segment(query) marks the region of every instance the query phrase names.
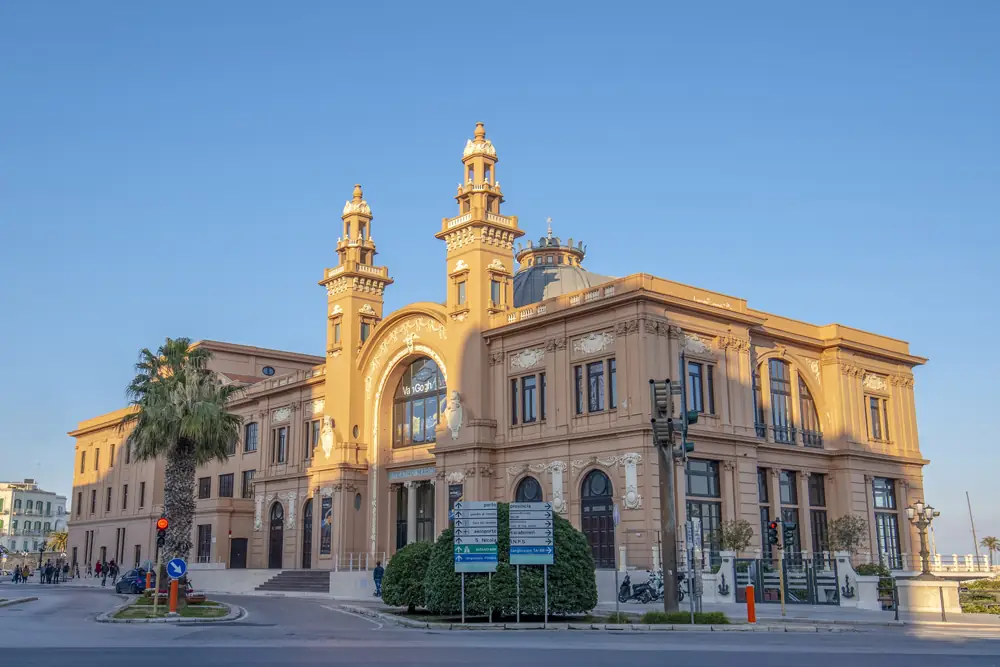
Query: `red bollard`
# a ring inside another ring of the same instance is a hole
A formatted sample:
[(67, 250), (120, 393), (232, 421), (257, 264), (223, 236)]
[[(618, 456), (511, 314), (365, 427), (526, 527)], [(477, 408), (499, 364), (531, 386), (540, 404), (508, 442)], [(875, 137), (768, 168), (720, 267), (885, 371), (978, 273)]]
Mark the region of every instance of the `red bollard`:
[(748, 584), (745, 590), (747, 610), (747, 619), (750, 624), (756, 623), (755, 606), (755, 590), (753, 584)]
[(175, 579), (170, 582), (169, 595), (169, 613), (174, 614), (177, 612), (179, 582)]
[(148, 571), (147, 572), (145, 576), (145, 589), (150, 589), (151, 585), (151, 581), (152, 573)]

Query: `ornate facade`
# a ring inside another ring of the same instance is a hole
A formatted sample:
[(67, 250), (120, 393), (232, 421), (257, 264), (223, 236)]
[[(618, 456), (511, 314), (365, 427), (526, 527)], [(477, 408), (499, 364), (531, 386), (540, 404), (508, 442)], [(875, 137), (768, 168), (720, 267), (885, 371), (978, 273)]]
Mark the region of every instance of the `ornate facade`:
[[(432, 538), (447, 526), (450, 506), (457, 500), (546, 500), (588, 535), (599, 567), (612, 567), (617, 557), (647, 567), (658, 558), (660, 505), (657, 454), (651, 445), (649, 379), (673, 379), (684, 387), (690, 407), (701, 413), (688, 438), (697, 444), (688, 465), (677, 464), (679, 522), (697, 515), (705, 524), (704, 549), (716, 554), (721, 521), (743, 518), (755, 525), (779, 517), (796, 525), (797, 551), (826, 551), (827, 521), (846, 514), (866, 516), (870, 526), (870, 549), (896, 564), (916, 544), (901, 509), (922, 495), (922, 466), (914, 410), (912, 369), (926, 360), (910, 354), (907, 343), (836, 324), (817, 326), (754, 310), (742, 299), (639, 273), (615, 279), (584, 270), (585, 247), (551, 235), (515, 248), (523, 233), (517, 217), (503, 214), (496, 150), (479, 123), (463, 154), (454, 215), (443, 219), (436, 236), (445, 246), (445, 302), (419, 302), (385, 314), (382, 296), (393, 280), (376, 259), (372, 211), (359, 185), (344, 208), (335, 266), (325, 270), (319, 283), (326, 291), (326, 352), (323, 358), (223, 345), (230, 356), (213, 361), (219, 371), (249, 387), (233, 407), (247, 422), (229, 464), (213, 464), (201, 472), (194, 540), (199, 560), (249, 567), (334, 569), (362, 559), (381, 559), (409, 541)], [(88, 470), (84, 452), (121, 442), (113, 414), (80, 424), (70, 541), (84, 562), (96, 558), (93, 545), (112, 547), (128, 561), (149, 555), (163, 472), (156, 464), (142, 464), (142, 472)], [(125, 477), (133, 495), (142, 482), (150, 495), (143, 509), (120, 500)], [(240, 358), (249, 365), (243, 375), (233, 370)], [(282, 373), (261, 375), (281, 362)], [(752, 548), (761, 549), (759, 527)]]

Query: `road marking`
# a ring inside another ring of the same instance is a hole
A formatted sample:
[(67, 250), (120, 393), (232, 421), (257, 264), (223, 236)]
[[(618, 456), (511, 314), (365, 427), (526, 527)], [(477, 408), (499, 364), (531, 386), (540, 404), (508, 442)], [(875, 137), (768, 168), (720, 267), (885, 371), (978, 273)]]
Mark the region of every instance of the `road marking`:
[(328, 610), (343, 614), (352, 616), (370, 622), (378, 627), (374, 629), (383, 629), (384, 624), (365, 616), (330, 606), (326, 605), (319, 605)]

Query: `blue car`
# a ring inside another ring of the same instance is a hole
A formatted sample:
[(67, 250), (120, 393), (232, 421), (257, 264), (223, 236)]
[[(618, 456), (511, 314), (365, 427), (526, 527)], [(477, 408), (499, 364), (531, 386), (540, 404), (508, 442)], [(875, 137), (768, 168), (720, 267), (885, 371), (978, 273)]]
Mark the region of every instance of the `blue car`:
[[(116, 583), (115, 588), (116, 593), (125, 593), (140, 594), (146, 589), (146, 570), (140, 568), (138, 569), (131, 569), (125, 572)], [(155, 573), (151, 578), (152, 585), (155, 587)]]

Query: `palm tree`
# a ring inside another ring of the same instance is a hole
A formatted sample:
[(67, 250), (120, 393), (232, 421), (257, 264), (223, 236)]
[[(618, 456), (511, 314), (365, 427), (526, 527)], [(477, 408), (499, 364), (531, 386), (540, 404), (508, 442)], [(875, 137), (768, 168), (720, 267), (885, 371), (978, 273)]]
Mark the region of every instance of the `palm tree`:
[(988, 551), (988, 561), (991, 569), (993, 565), (993, 551), (1000, 551), (1000, 539), (993, 536), (987, 536), (982, 539), (980, 543), (982, 547), (986, 548)]
[(227, 411), (227, 403), (243, 389), (232, 385), (223, 385), (215, 374), (205, 367), (212, 354), (203, 348), (192, 349), (188, 338), (168, 339), (154, 354), (148, 349), (141, 349), (135, 377), (125, 391), (133, 410), (123, 418), (119, 426), (122, 432), (129, 431), (125, 444), (138, 460), (165, 458), (164, 489), (164, 513), (169, 520), (163, 552), (164, 559), (175, 557), (188, 558), (192, 547), (191, 535), (195, 503), (195, 482), (196, 468), (214, 459), (226, 461), (229, 446), (238, 436), (242, 418)]
[(67, 548), (68, 533), (64, 531), (60, 531), (49, 534), (49, 546), (51, 551), (56, 552), (65, 552)]

